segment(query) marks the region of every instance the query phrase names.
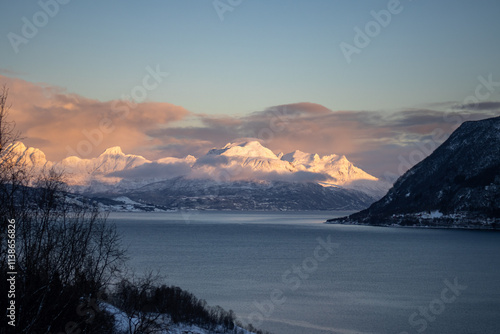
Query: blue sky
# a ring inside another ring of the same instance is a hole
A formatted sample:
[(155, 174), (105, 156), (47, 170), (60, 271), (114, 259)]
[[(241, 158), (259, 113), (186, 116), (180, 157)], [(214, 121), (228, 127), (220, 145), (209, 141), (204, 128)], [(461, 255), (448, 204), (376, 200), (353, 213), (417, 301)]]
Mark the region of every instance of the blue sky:
[(42, 82), (64, 88), (69, 92), (104, 101), (118, 99), (142, 81), (147, 66), (158, 66), (170, 75), (158, 88), (148, 94), (148, 100), (176, 104), (196, 113), (219, 114), (243, 114), (276, 105), (298, 102), (311, 102), (321, 104), (332, 110), (380, 110), (419, 106), (427, 103), (462, 100), (477, 86), (477, 76), (492, 73), (494, 77), (500, 77), (500, 44), (498, 38), (500, 31), (500, 1), (436, 1), (414, 0), (400, 1), (401, 12), (392, 16), (390, 24), (382, 29), (361, 52), (352, 56), (352, 62), (348, 65), (339, 46), (341, 42), (353, 44), (355, 26), (362, 28), (374, 19), (369, 12), (387, 9), (388, 1), (362, 1), (244, 0), (231, 11), (225, 12), (221, 21), (211, 1), (180, 0), (174, 1), (72, 1), (60, 6), (60, 10), (28, 43), (19, 45), (19, 53), (15, 53), (6, 35), (11, 32), (21, 35), (22, 17), (30, 19), (42, 8), (36, 1), (11, 1), (0, 4), (0, 67), (4, 72), (31, 82)]
[[(191, 154), (199, 157), (211, 149), (243, 137), (257, 138), (276, 153), (296, 150), (321, 154), (344, 154), (357, 165), (376, 176), (389, 172), (398, 174), (427, 155), (430, 151), (421, 149), (423, 143), (435, 148), (463, 121), (500, 115), (500, 0), (469, 1), (391, 0), (356, 1), (352, 0), (215, 0), (228, 10), (221, 14), (214, 6), (214, 0), (150, 0), (143, 1), (89, 0), (1, 1), (0, 8), (0, 84), (7, 84), (13, 105), (12, 116), (25, 137), (25, 143), (43, 150), (49, 159), (58, 160), (72, 153), (84, 158), (95, 157), (110, 146), (121, 146), (126, 153), (140, 154), (150, 159)], [(145, 99), (141, 104), (123, 103), (135, 93), (142, 92)], [(168, 75), (155, 82), (149, 74), (156, 69)], [(104, 132), (101, 126), (103, 120), (111, 122), (114, 131)], [(115, 113), (116, 102), (128, 111), (125, 116)], [(346, 57), (345, 44), (358, 49)], [(58, 3), (57, 13), (45, 14), (42, 7), (54, 12)], [(36, 33), (27, 29), (33, 24), (38, 24)], [(470, 97), (476, 98), (478, 104), (470, 107)], [(445, 133), (435, 140), (436, 131)], [(379, 24), (373, 14), (383, 17)], [(15, 37), (23, 43), (12, 43)]]

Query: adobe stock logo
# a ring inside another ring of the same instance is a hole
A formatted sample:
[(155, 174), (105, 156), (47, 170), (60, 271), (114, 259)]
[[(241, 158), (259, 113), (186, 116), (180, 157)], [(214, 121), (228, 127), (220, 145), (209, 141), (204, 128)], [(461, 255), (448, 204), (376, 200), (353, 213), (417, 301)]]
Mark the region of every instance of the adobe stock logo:
[(38, 35), (40, 29), (44, 27), (49, 23), (50, 19), (55, 17), (60, 12), (60, 5), (67, 5), (72, 0), (41, 0), (37, 2), (41, 9), (32, 15), (31, 20), (24, 16), (20, 19), (23, 23), (20, 35), (13, 32), (8, 32), (7, 37), (15, 53), (19, 53), (19, 46), (22, 44), (26, 44)]
[(400, 14), (403, 11), (404, 7), (399, 0), (389, 0), (387, 4), (387, 8), (377, 11), (373, 10), (369, 13), (373, 19), (366, 23), (363, 30), (357, 26), (354, 27), (355, 36), (354, 36), (352, 44), (350, 44), (344, 41), (339, 44), (339, 46), (348, 64), (352, 63), (352, 56), (355, 54), (360, 54), (362, 50), (370, 45), (371, 41), (379, 35), (383, 28), (387, 28), (392, 21), (393, 16)]
[(281, 285), (270, 292), (268, 298), (260, 301), (255, 300), (253, 304), (256, 310), (250, 314), (246, 318), (238, 317), (238, 320), (245, 325), (251, 324), (257, 326), (261, 326), (265, 320), (270, 318), (278, 307), (283, 305), (287, 300), (287, 294), (297, 290), (319, 269), (320, 265), (334, 255), (335, 250), (339, 248), (340, 244), (332, 242), (332, 238), (330, 234), (325, 238), (317, 238), (317, 244), (311, 255), (303, 259), (300, 264), (293, 264), (289, 269), (285, 270), (281, 276)]
[(111, 109), (112, 113), (100, 119), (98, 126), (90, 130), (84, 128), (81, 132), (86, 139), (80, 140), (76, 146), (76, 152), (70, 145), (66, 146), (67, 156), (78, 156), (84, 158), (90, 156), (95, 148), (102, 144), (105, 136), (111, 134), (116, 128), (116, 121), (120, 119), (126, 119), (130, 112), (136, 108), (140, 103), (145, 102), (150, 92), (158, 88), (159, 86), (170, 73), (161, 71), (159, 64), (154, 70), (150, 65), (145, 68), (147, 74), (143, 76), (141, 83), (135, 86), (130, 90), (130, 94), (122, 94), (121, 100), (114, 100), (111, 104)]
[(223, 22), (225, 18), (224, 16), (226, 12), (231, 12), (243, 2), (243, 0), (214, 0), (212, 4), (221, 22)]
[[(445, 286), (441, 291), (439, 297), (431, 300), (427, 306), (422, 306), (418, 307), (418, 312), (415, 312), (410, 315), (408, 321), (409, 325), (413, 328), (413, 332), (422, 333), (429, 327), (430, 323), (436, 321), (437, 317), (443, 313), (447, 308), (447, 306), (455, 302), (460, 295), (469, 287), (469, 286), (460, 284), (456, 276), (452, 282), (447, 279), (443, 281)], [(401, 334), (410, 334), (409, 330), (398, 333)]]

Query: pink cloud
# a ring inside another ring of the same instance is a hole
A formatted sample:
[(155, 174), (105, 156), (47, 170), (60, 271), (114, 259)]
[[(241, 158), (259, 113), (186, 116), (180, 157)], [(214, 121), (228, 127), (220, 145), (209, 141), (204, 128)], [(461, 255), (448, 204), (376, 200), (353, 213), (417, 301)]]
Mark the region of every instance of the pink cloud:
[(500, 103), (490, 102), (470, 110), (463, 106), (458, 110), (453, 102), (428, 106), (424, 109), (410, 109), (393, 112), (369, 111), (333, 111), (321, 105), (306, 102), (276, 106), (242, 116), (194, 114), (179, 106), (167, 103), (146, 102), (131, 106), (123, 101), (109, 101), (103, 102), (67, 92), (63, 89), (45, 84), (36, 84), (0, 75), (0, 84), (5, 83), (10, 90), (9, 101), (13, 104), (11, 116), (23, 133), (25, 144), (42, 149), (50, 160), (61, 160), (71, 151), (85, 158), (95, 157), (110, 146), (121, 146), (124, 152), (142, 155), (149, 159), (156, 159), (168, 156), (183, 157), (190, 154), (199, 157), (205, 154), (210, 148), (220, 147), (239, 138), (256, 138), (276, 153), (281, 152), (287, 153), (296, 150), (323, 155), (332, 154), (346, 155), (349, 160), (373, 175), (380, 176), (386, 173), (398, 174), (401, 166), (401, 159), (407, 159), (422, 143), (433, 141), (433, 134), (437, 129), (442, 132), (441, 139), (432, 144), (437, 145), (463, 121), (480, 119), (498, 115)]
[(104, 102), (86, 98), (76, 94), (67, 93), (64, 89), (43, 84), (35, 84), (21, 80), (0, 76), (0, 83), (5, 83), (9, 90), (9, 100), (12, 105), (11, 116), (28, 145), (37, 147), (43, 150), (51, 160), (59, 160), (70, 154), (76, 154), (82, 157), (87, 158), (96, 156), (110, 146), (121, 146), (125, 151), (143, 153), (150, 150), (151, 140), (146, 133), (151, 130), (165, 126), (172, 122), (181, 120), (190, 113), (182, 107), (167, 103), (146, 102), (131, 106), (122, 101), (110, 101)]
[[(207, 152), (210, 148), (223, 146), (237, 138), (247, 137), (256, 138), (276, 153), (281, 152), (285, 153), (297, 150), (323, 155), (332, 154), (346, 155), (349, 159), (373, 175), (380, 176), (387, 174), (399, 174), (401, 170), (401, 159), (411, 160), (412, 164), (418, 161), (410, 157), (414, 151), (419, 149), (418, 144), (434, 141), (430, 147), (439, 145), (458, 125), (445, 116), (451, 114), (446, 110), (419, 109), (403, 110), (391, 113), (370, 111), (332, 111), (322, 106), (310, 103), (300, 103), (298, 104), (277, 106), (241, 117), (196, 115), (201, 119), (203, 125), (195, 127), (170, 127), (166, 129), (158, 129), (149, 133), (150, 136), (172, 142), (172, 138), (183, 139), (183, 155), (190, 153), (199, 156)], [(464, 120), (480, 119), (493, 116), (495, 112), (464, 111), (452, 114)], [(436, 142), (433, 138), (433, 133), (438, 130), (444, 134)], [(175, 147), (165, 145), (167, 151)]]

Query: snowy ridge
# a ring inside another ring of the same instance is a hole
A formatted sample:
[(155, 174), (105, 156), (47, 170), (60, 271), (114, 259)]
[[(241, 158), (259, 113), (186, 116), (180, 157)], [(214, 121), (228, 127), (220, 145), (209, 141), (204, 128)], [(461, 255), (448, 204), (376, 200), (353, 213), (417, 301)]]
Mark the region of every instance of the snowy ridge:
[[(221, 149), (213, 149), (208, 152), (207, 155), (199, 159), (199, 163), (195, 167), (211, 171), (209, 167), (229, 168), (233, 168), (238, 166), (249, 169), (255, 172), (263, 172), (292, 173), (296, 171), (290, 163), (281, 160), (269, 149), (263, 146), (257, 141), (241, 141), (233, 143), (229, 143)], [(215, 166), (205, 163), (208, 161), (214, 161), (217, 165)]]
[(287, 154), (276, 154), (256, 140), (241, 140), (227, 144), (223, 147), (211, 149), (207, 154), (199, 158), (189, 155), (184, 158), (167, 157), (152, 161), (138, 155), (124, 154), (119, 146), (109, 148), (96, 158), (84, 159), (74, 156), (68, 157), (57, 163), (47, 161), (42, 151), (34, 148), (27, 148), (23, 143), (16, 143), (13, 148), (15, 154), (32, 166), (54, 168), (65, 172), (66, 182), (76, 190), (91, 193), (137, 189), (141, 187), (179, 177), (190, 179), (220, 179), (223, 174), (226, 181), (239, 181), (243, 180), (255, 182), (281, 181), (288, 182), (312, 182), (325, 187), (342, 188), (360, 191), (374, 198), (381, 198), (391, 186), (357, 167), (344, 156), (334, 154), (321, 156), (297, 150)]
[(30, 168), (40, 169), (47, 168), (51, 168), (54, 164), (51, 162), (46, 160), (45, 154), (40, 150), (36, 148), (31, 147), (27, 148), (22, 142), (17, 142), (6, 147), (6, 151), (12, 155), (12, 159), (21, 164)]
[(324, 174), (328, 175), (328, 179), (318, 183), (323, 186), (328, 187), (340, 187), (362, 191), (374, 197), (380, 197), (384, 195), (391, 186), (391, 184), (380, 180), (357, 167), (348, 160), (344, 155), (340, 156), (334, 154), (321, 157), (317, 154), (311, 154), (297, 150), (283, 156), (281, 160), (289, 161), (297, 170)]
[[(308, 153), (297, 150), (287, 154), (280, 153), (276, 155), (270, 150), (264, 147), (257, 141), (241, 141), (243, 142), (229, 143), (222, 149), (211, 149), (206, 156), (199, 159), (199, 164), (194, 166), (199, 167), (204, 164), (205, 160), (222, 162), (217, 166), (229, 169), (237, 166), (250, 168), (254, 172), (266, 173), (267, 172), (272, 172), (284, 175), (289, 175), (299, 172), (310, 173), (311, 177), (315, 174), (317, 178), (316, 183), (326, 187), (339, 187), (357, 190), (364, 192), (374, 197), (382, 197), (392, 185), (384, 182), (360, 169), (350, 162), (344, 155), (340, 156), (335, 154), (327, 155), (322, 157), (317, 154)], [(217, 160), (215, 159), (209, 159), (214, 157), (225, 158)]]
[(232, 157), (262, 158), (273, 159), (278, 159), (278, 157), (270, 150), (261, 145), (259, 141), (244, 141), (242, 142), (228, 143), (221, 149), (213, 149), (208, 152), (208, 155), (222, 155)]
[(59, 163), (54, 165), (55, 167), (65, 171), (69, 177), (67, 182), (71, 185), (80, 185), (91, 182), (93, 180), (98, 180), (105, 183), (116, 183), (121, 180), (118, 178), (113, 178), (105, 177), (110, 173), (134, 168), (146, 163), (149, 163), (150, 161), (141, 156), (131, 155), (125, 155), (119, 146), (109, 148), (98, 157), (91, 159), (84, 159), (74, 156), (66, 158)]

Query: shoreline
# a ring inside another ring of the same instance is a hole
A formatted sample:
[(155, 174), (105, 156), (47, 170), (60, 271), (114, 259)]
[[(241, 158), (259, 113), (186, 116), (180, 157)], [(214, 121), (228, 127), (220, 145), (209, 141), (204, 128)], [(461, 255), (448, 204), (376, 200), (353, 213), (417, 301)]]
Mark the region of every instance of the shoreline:
[(456, 225), (414, 225), (389, 224), (376, 224), (353, 222), (346, 222), (334, 221), (339, 219), (338, 218), (330, 220), (326, 220), (323, 224), (338, 225), (361, 226), (383, 227), (392, 228), (401, 228), (424, 229), (435, 229), (458, 230), (479, 230), (496, 231), (500, 231), (500, 226), (482, 225), (462, 225), (464, 226)]

